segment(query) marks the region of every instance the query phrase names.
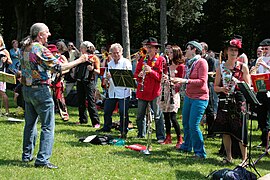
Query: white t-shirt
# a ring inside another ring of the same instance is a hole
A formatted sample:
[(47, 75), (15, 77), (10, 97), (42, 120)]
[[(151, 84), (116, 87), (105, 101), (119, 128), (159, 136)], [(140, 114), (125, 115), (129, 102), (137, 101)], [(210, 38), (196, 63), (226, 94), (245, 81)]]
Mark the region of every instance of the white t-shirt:
[[(258, 69), (258, 72), (259, 74), (264, 73), (270, 73), (269, 69), (265, 68), (264, 66), (260, 65)], [(263, 61), (269, 66), (270, 66), (270, 56), (266, 57), (263, 57)], [(259, 60), (258, 58), (257, 62)]]

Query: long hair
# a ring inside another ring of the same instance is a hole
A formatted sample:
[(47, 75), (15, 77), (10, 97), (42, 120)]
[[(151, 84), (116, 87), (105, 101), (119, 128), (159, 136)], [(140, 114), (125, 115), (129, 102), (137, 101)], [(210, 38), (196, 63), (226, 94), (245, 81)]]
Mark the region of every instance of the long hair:
[(171, 46), (171, 48), (173, 53), (173, 57), (172, 60), (174, 64), (178, 65), (184, 63), (182, 50), (181, 49), (179, 46), (175, 45)]

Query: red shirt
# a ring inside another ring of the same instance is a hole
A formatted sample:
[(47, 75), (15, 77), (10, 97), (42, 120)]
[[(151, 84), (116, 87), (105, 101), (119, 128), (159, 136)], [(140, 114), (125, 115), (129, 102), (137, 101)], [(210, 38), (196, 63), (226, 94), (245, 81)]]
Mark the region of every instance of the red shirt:
[(164, 57), (156, 55), (151, 59), (146, 59), (147, 61), (147, 65), (148, 65), (153, 68), (150, 69), (152, 69), (151, 73), (147, 73), (145, 76), (143, 86), (143, 91), (140, 91), (142, 86), (142, 77), (138, 77), (138, 74), (142, 71), (145, 61), (144, 57), (141, 58), (138, 63), (136, 69), (134, 76), (138, 82), (136, 96), (139, 100), (140, 99), (147, 101), (151, 101), (153, 100), (160, 95), (161, 91), (161, 87), (162, 67), (162, 62), (164, 61)]

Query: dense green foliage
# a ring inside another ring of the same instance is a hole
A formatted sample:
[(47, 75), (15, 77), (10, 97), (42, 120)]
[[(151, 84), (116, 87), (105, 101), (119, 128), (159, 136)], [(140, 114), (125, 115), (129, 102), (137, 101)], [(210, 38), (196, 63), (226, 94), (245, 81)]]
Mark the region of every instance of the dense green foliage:
[[(127, 149), (122, 146), (105, 145), (103, 146), (93, 145), (86, 143), (79, 143), (78, 138), (96, 134), (95, 129), (89, 125), (74, 125), (78, 118), (78, 112), (77, 108), (68, 107), (71, 118), (69, 122), (63, 122), (57, 114), (56, 119), (55, 142), (51, 162), (59, 166), (58, 170), (51, 170), (39, 168), (34, 168), (34, 162), (27, 164), (21, 163), (22, 143), (22, 136), (24, 123), (14, 123), (7, 121), (7, 117), (3, 116), (0, 117), (0, 155), (0, 180), (13, 179), (94, 179), (151, 179), (155, 180), (168, 179), (203, 179), (212, 171), (224, 168), (233, 168), (242, 161), (239, 159), (235, 159), (234, 164), (228, 165), (221, 164), (222, 157), (217, 154), (220, 147), (221, 139), (217, 137), (215, 139), (209, 138), (205, 139), (207, 155), (207, 159), (201, 160), (191, 158), (192, 154), (180, 153), (174, 147), (175, 144), (169, 145), (158, 145), (155, 139), (155, 134), (153, 134), (152, 147), (152, 154), (148, 156), (138, 152)], [(265, 156), (255, 166), (259, 173), (262, 175), (269, 173), (269, 157)], [(138, 144), (146, 145), (146, 139), (137, 139), (136, 136), (137, 129), (134, 129), (128, 133), (127, 145), (140, 143)], [(259, 144), (259, 139), (260, 131), (256, 130), (257, 126), (257, 122), (253, 120), (253, 127), (252, 146)], [(259, 155), (263, 153), (263, 150), (252, 148), (252, 160), (256, 160)], [(12, 114), (17, 111), (12, 102), (12, 93), (8, 92)], [(135, 124), (136, 108), (129, 111), (131, 121)], [(112, 119), (117, 122), (120, 118), (116, 113)], [(118, 132), (114, 129), (111, 134), (117, 138)], [(103, 112), (99, 111), (102, 123), (103, 121)], [(173, 143), (176, 143), (176, 135), (173, 133)], [(40, 123), (38, 123), (38, 129), (40, 133)], [(36, 154), (38, 147), (36, 147), (35, 154)], [(247, 168), (253, 172), (253, 169)]]
[[(269, 36), (269, 23), (267, 23), (268, 16), (270, 9), (270, 2), (265, 0), (236, 0), (221, 1), (213, 0), (186, 0), (182, 1), (178, 0), (167, 1), (168, 21), (168, 41), (183, 46), (188, 40), (195, 39), (207, 42), (210, 48), (218, 52), (223, 48), (223, 41), (227, 40), (235, 34), (241, 34), (244, 38), (244, 47), (250, 58), (254, 54), (257, 46), (260, 41)], [(47, 23), (52, 33), (51, 40), (60, 38), (75, 41), (75, 0), (13, 0), (9, 1), (1, 1), (0, 10), (0, 31), (4, 36), (8, 48), (12, 39), (20, 39), (28, 34), (29, 28), (34, 22), (41, 21)], [(83, 6), (84, 20), (84, 39), (92, 41), (99, 48), (102, 46), (108, 46), (114, 42), (122, 42), (121, 23), (120, 0), (89, 0), (84, 2)], [(160, 39), (159, 14), (159, 5), (160, 1), (152, 0), (128, 0), (129, 20), (131, 49), (138, 49), (142, 41), (149, 36), (154, 36)]]

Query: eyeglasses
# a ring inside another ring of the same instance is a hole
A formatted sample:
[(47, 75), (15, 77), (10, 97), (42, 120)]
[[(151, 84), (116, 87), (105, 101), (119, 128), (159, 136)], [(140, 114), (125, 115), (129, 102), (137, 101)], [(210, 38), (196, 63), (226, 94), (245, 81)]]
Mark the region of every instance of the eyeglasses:
[(67, 46), (74, 46), (70, 44), (70, 45)]
[(268, 50), (268, 48), (261, 48), (261, 50)]

